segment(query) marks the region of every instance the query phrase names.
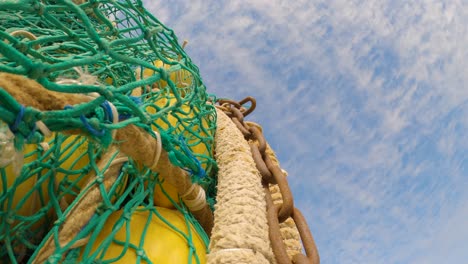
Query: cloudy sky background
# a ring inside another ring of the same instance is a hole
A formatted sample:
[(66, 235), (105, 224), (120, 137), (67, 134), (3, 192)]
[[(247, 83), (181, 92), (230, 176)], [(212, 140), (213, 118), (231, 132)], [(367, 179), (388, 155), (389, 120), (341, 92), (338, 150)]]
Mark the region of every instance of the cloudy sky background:
[(250, 95), (258, 100), (257, 111), (247, 119), (260, 123), (264, 128), (268, 140), (279, 156), (282, 167), (288, 171), (297, 207), (304, 212), (316, 241), (323, 263), (468, 263), (468, 138), (465, 132), (468, 127), (468, 23), (468, 2), (463, 0), (441, 1), (368, 0), (362, 1), (337, 0), (255, 1), (180, 0), (166, 1), (146, 0), (146, 7), (165, 24), (174, 30), (180, 41), (188, 39), (187, 53), (200, 68), (202, 77), (210, 93), (238, 100)]

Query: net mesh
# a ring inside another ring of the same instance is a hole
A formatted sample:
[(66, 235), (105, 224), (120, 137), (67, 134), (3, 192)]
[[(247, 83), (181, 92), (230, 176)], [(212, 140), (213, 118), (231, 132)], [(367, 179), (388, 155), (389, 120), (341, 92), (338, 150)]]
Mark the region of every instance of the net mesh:
[[(114, 131), (130, 125), (136, 126), (152, 136), (157, 131), (172, 163), (190, 173), (192, 182), (200, 184), (207, 191), (207, 200), (212, 207), (215, 202), (216, 164), (212, 154), (216, 115), (213, 96), (207, 93), (198, 69), (184, 51), (173, 31), (165, 26), (149, 13), (138, 0), (5, 0), (0, 2), (0, 72), (25, 76), (36, 81), (48, 90), (69, 94), (87, 95), (90, 100), (58, 110), (41, 110), (20, 103), (0, 85), (0, 263), (32, 263), (45, 251), (49, 251), (45, 263), (111, 263), (116, 262), (157, 263), (203, 263), (209, 238), (170, 185), (158, 174), (128, 157), (123, 162), (118, 150), (109, 155), (110, 145), (117, 144)], [(68, 220), (86, 221), (65, 243), (59, 236)], [(89, 219), (79, 217), (87, 214), (80, 210), (96, 190), (100, 197)], [(44, 135), (40, 122), (52, 131), (52, 135)], [(174, 254), (168, 254), (167, 247), (174, 247)], [(112, 183), (107, 181), (112, 173)], [(70, 135), (69, 131), (81, 131)]]

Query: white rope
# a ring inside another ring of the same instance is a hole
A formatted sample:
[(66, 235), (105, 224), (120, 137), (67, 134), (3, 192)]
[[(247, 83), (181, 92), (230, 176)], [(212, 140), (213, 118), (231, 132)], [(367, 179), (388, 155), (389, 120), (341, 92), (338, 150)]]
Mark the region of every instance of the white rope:
[(111, 161), (111, 162), (109, 166), (110, 167), (104, 172), (104, 176), (106, 176), (106, 174), (109, 170), (109, 168), (113, 166), (114, 165), (121, 163), (123, 164), (124, 163), (128, 161), (128, 157), (124, 156), (121, 157), (115, 158)]
[(72, 68), (79, 74), (78, 79), (60, 78), (55, 82), (58, 84), (67, 84), (88, 85), (101, 85), (101, 83), (99, 82), (97, 77), (89, 73), (88, 70), (87, 66), (85, 66), (83, 71), (80, 67), (76, 67)]
[[(188, 208), (192, 211), (198, 211), (204, 208), (206, 204), (206, 195), (204, 189), (199, 186), (195, 184), (193, 184), (185, 194), (181, 196), (182, 199)], [(195, 188), (198, 187), (198, 191), (197, 196), (193, 199), (184, 199), (184, 197), (188, 196), (193, 190), (193, 188)]]
[[(119, 114), (116, 107), (111, 103), (112, 102), (107, 101), (111, 109), (113, 118), (113, 124), (117, 124), (119, 121)], [(114, 141), (117, 131), (116, 129), (113, 129), (111, 133), (112, 138)]]
[(157, 165), (159, 161), (161, 155), (162, 149), (162, 144), (160, 135), (157, 131), (153, 130), (153, 132), (155, 135), (157, 139), (157, 146), (155, 150), (156, 154), (154, 158), (153, 162), (151, 166), (151, 168), (156, 168)]
[(43, 142), (39, 143), (42, 147), (44, 151), (48, 151), (50, 149), (50, 145), (46, 142)]
[(41, 132), (45, 137), (48, 137), (52, 135), (52, 133), (48, 127), (41, 121), (38, 121), (34, 124), (36, 124), (36, 126)]
[(186, 192), (182, 195), (181, 194), (181, 198), (185, 198), (187, 196), (191, 194), (189, 193), (192, 193), (196, 186), (196, 184), (192, 184)]
[(0, 157), (0, 168), (5, 167), (9, 164), (13, 162), (15, 157), (16, 151), (14, 147), (14, 135), (10, 130), (6, 123), (0, 120), (0, 150), (1, 148)]

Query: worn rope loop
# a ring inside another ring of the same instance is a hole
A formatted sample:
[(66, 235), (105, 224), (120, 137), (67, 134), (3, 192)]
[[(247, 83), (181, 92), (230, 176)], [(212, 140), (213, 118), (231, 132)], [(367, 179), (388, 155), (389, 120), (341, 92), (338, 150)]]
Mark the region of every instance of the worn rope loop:
[(182, 197), (182, 199), (188, 208), (192, 211), (198, 211), (204, 208), (206, 204), (206, 195), (204, 189), (199, 186), (194, 184), (190, 187), (197, 187), (197, 196), (193, 199), (188, 199), (184, 198), (194, 190), (190, 189), (190, 193), (186, 192)]
[(153, 130), (152, 132), (156, 137), (157, 143), (153, 160), (151, 167), (152, 168), (156, 168), (158, 164), (161, 154), (162, 150), (162, 146), (161, 137), (159, 133), (157, 131)]
[(50, 147), (49, 143), (45, 142), (40, 142), (42, 143), (39, 143), (43, 149), (44, 151), (48, 151), (50, 148)]
[[(28, 31), (22, 30), (17, 30), (12, 32), (11, 31), (10, 35), (15, 37), (18, 36), (24, 37), (29, 39), (30, 40), (37, 40), (37, 37), (32, 33)], [(38, 50), (40, 47), (39, 43), (38, 45), (37, 43), (35, 46), (34, 44), (34, 49)]]
[(41, 121), (40, 120), (35, 122), (36, 126), (42, 134), (46, 137), (50, 137), (52, 134), (52, 133), (48, 127)]
[(191, 194), (194, 190), (195, 190), (196, 186), (197, 185), (193, 184), (186, 190), (186, 192), (179, 197), (184, 198)]

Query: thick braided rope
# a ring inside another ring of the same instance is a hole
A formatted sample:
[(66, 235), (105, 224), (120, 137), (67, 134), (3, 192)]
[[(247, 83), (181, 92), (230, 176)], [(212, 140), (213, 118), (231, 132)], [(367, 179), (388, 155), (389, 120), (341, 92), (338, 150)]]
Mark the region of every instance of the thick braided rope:
[[(96, 173), (95, 171), (90, 172), (92, 181), (90, 181), (85, 189), (85, 193), (71, 210), (67, 212), (66, 220), (59, 226), (58, 241), (54, 241), (54, 237), (48, 237), (44, 245), (32, 261), (33, 264), (43, 263), (50, 257), (55, 258), (51, 255), (56, 251), (57, 246), (57, 242), (60, 247), (64, 247), (73, 240), (76, 235), (82, 229), (95, 213), (99, 205), (103, 198), (103, 194), (101, 193), (100, 184), (102, 184), (106, 190), (109, 190), (115, 182), (118, 177), (122, 164), (129, 160), (123, 154), (118, 154), (118, 150), (115, 146), (111, 146), (109, 150), (105, 154), (99, 163), (99, 167), (105, 167), (110, 161), (110, 165), (108, 169), (104, 171), (102, 181), (99, 185), (95, 183)], [(62, 256), (54, 256), (60, 259)]]
[(218, 190), (214, 224), (208, 258), (208, 264), (229, 263), (275, 263), (269, 240), (268, 227), (266, 215), (266, 204), (260, 176), (254, 162), (248, 145), (241, 133), (227, 115), (217, 109), (217, 128), (215, 136), (215, 157), (219, 167), (218, 176)]

